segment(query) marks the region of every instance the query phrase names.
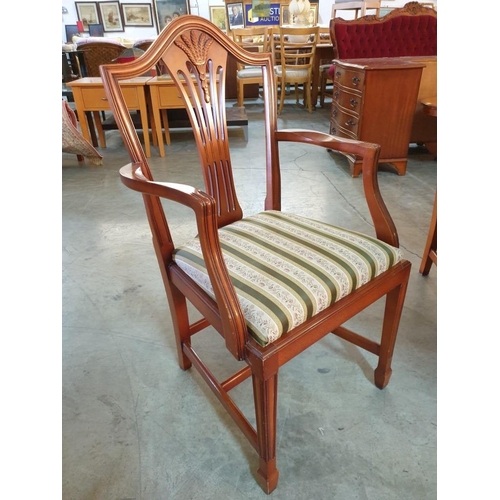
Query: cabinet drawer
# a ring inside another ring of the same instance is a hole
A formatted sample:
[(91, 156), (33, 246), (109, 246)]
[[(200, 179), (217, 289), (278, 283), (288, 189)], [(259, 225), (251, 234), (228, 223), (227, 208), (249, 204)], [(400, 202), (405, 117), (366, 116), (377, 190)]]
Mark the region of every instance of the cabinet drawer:
[(331, 120), (331, 124), (335, 123), (337, 128), (347, 131), (355, 137), (357, 136), (359, 123), (359, 117), (353, 114), (350, 114), (341, 109), (336, 103), (332, 103)]
[(357, 134), (356, 134), (351, 131), (346, 129), (340, 125), (339, 124), (335, 119), (331, 118), (330, 123), (330, 129), (329, 133), (336, 136), (346, 138), (353, 139), (357, 140), (358, 139)]
[(350, 111), (358, 116), (361, 109), (362, 97), (361, 93), (351, 92), (345, 89), (341, 88), (337, 85), (334, 85), (333, 90), (333, 101), (343, 108)]
[(335, 83), (345, 87), (358, 90), (362, 92), (364, 88), (365, 76), (365, 72), (358, 70), (347, 69), (337, 64), (335, 71)]
[(185, 108), (184, 102), (182, 98), (178, 89), (173, 85), (167, 85), (165, 86), (157, 86), (158, 95), (159, 99), (159, 104), (160, 108)]
[[(110, 109), (108, 101), (103, 87), (99, 88), (82, 88), (82, 96), (86, 110), (106, 110)], [(128, 108), (133, 109), (139, 109), (140, 107), (137, 87), (122, 87), (122, 91)]]

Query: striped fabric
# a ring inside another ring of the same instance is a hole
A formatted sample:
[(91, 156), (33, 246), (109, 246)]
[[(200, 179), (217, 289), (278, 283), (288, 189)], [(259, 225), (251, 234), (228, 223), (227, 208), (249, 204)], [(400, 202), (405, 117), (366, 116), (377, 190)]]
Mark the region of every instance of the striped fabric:
[[(276, 211), (268, 211), (243, 219), (218, 231), (226, 264), (233, 284), (237, 292), (250, 334), (263, 346), (270, 344), (286, 333), (396, 264), (402, 257), (400, 250), (374, 238), (299, 216)], [(214, 298), (213, 290), (204, 264), (199, 240), (195, 239), (175, 251), (174, 260), (189, 276)]]

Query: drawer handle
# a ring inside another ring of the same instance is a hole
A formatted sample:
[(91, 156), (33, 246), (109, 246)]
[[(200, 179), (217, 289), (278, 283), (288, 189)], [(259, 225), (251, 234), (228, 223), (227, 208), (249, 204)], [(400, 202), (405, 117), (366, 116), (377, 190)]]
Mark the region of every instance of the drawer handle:
[(339, 110), (335, 109), (332, 111), (332, 115), (335, 117), (339, 116), (338, 115), (338, 111)]
[(337, 129), (334, 127), (332, 127), (330, 133), (332, 135), (336, 135)]
[(335, 91), (334, 94), (333, 93), (335, 99), (338, 99), (339, 95), (339, 91)]
[(354, 85), (358, 85), (361, 81), (361, 79), (359, 77), (355, 76), (352, 78), (352, 82)]
[(101, 100), (106, 101), (108, 100), (107, 97), (102, 97)]
[(358, 101), (352, 98), (351, 98), (349, 102), (350, 102), (351, 107), (355, 108), (357, 106), (358, 102)]
[(354, 120), (350, 119), (346, 122), (347, 127), (348, 126), (355, 126), (356, 124), (356, 122)]
[(341, 75), (341, 72), (339, 71), (338, 70), (335, 74), (335, 75), (338, 79)]

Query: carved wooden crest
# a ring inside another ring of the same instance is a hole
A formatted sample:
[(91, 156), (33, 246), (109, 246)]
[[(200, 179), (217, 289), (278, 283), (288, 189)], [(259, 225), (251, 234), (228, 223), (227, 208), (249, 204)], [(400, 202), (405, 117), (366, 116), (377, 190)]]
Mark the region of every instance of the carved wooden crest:
[(189, 34), (183, 34), (174, 42), (176, 46), (183, 50), (189, 59), (196, 68), (199, 74), (203, 89), (206, 103), (210, 103), (209, 87), (206, 76), (206, 64), (209, 50), (213, 40), (210, 36), (203, 32), (194, 30), (189, 32)]

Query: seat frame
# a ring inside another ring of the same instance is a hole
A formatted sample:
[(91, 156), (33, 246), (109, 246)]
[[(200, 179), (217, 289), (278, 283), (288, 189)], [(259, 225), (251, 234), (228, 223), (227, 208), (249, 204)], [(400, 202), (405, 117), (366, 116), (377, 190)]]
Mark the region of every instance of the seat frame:
[[(219, 229), (243, 218), (243, 212), (237, 198), (231, 167), (225, 111), (225, 69), (229, 54), (242, 63), (262, 67), (266, 141), (266, 187), (265, 210), (281, 210), (281, 181), (278, 149), (280, 143), (296, 142), (361, 156), (363, 160), (363, 187), (377, 238), (398, 247), (397, 231), (380, 194), (377, 179), (377, 162), (380, 150), (378, 145), (336, 137), (320, 132), (297, 129), (277, 130), (276, 83), (272, 55), (268, 53), (251, 53), (241, 48), (209, 21), (197, 16), (185, 15), (169, 24), (145, 53), (133, 62), (101, 66), (101, 74), (108, 99), (132, 162), (120, 169), (121, 181), (131, 189), (142, 193), (173, 322), (179, 366), (184, 370), (195, 367), (260, 456), (256, 479), (266, 494), (277, 488), (279, 474), (276, 463), (277, 389), (279, 368), (331, 332), (377, 356), (378, 363), (374, 371), (374, 384), (381, 389), (386, 386), (392, 373), (391, 362), (411, 266), (408, 261), (402, 260), (369, 282), (306, 321), (266, 347), (259, 345), (249, 334), (244, 315), (224, 260), (218, 234)], [(130, 117), (118, 81), (140, 75), (160, 61), (164, 62), (184, 101), (190, 118), (203, 172), (205, 189), (154, 180), (145, 154)], [(207, 270), (215, 296), (215, 300), (186, 274), (173, 259), (175, 247), (161, 201), (162, 197), (192, 208)], [(225, 381), (219, 381), (197, 354), (191, 343), (192, 337), (211, 325), (220, 334), (228, 351), (245, 366)], [(385, 295), (386, 300), (380, 340), (376, 341), (347, 329), (342, 324)], [(252, 380), (256, 421), (255, 429), (230, 396), (229, 391), (250, 376)], [(188, 314), (187, 299), (203, 315), (202, 319), (191, 323)]]

